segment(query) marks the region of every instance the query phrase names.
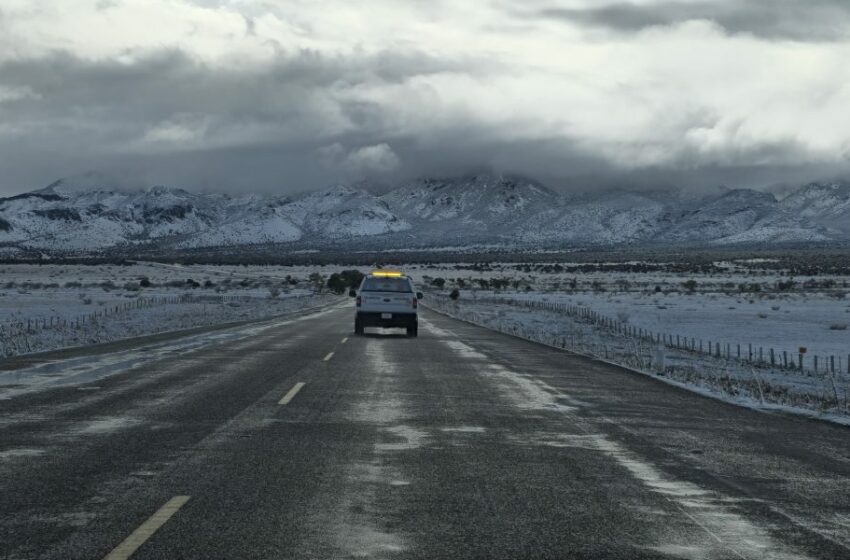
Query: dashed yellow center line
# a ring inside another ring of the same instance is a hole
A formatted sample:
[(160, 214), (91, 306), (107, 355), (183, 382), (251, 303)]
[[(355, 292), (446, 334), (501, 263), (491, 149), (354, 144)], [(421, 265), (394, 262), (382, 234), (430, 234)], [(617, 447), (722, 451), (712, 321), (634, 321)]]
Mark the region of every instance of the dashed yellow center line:
[(281, 405), (287, 405), (297, 394), (306, 384), (303, 382), (297, 382), (280, 400), (278, 404)]
[(190, 498), (190, 496), (181, 496), (174, 497), (167, 502), (123, 541), (104, 558), (104, 560), (126, 560), (176, 513)]
[(330, 352), (323, 358), (323, 361), (329, 361), (334, 355), (334, 351)]
[(344, 337), (341, 341), (342, 344), (344, 344), (348, 341), (348, 337)]

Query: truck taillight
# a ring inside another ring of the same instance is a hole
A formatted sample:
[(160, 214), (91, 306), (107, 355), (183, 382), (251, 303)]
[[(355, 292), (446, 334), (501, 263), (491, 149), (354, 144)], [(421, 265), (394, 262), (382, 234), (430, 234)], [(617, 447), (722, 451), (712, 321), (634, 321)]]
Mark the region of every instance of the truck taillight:
[(361, 306), (361, 296), (358, 295), (356, 298), (356, 306), (359, 307)]
[(418, 300), (415, 298), (414, 298), (411, 300), (412, 304), (412, 308), (416, 309), (418, 306)]

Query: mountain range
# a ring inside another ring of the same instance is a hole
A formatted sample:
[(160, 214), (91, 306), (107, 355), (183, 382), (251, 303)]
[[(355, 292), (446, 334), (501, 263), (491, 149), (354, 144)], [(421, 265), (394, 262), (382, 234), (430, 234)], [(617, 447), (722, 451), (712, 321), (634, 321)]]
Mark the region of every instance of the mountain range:
[(326, 248), (378, 250), (382, 249), (469, 248), (474, 247), (566, 249), (623, 245), (772, 245), (780, 243), (850, 243), (850, 182), (809, 183), (780, 199), (770, 193), (746, 189), (727, 189), (710, 195), (696, 196), (667, 191), (649, 192), (621, 191), (576, 195), (559, 194), (534, 181), (513, 177), (487, 175), (453, 178), (428, 178), (410, 181), (380, 195), (361, 187), (341, 185), (297, 196), (247, 194), (238, 196), (193, 192), (160, 186), (130, 192), (113, 188), (97, 175), (60, 180), (43, 189), (0, 199), (0, 256), (33, 250), (51, 254), (89, 254), (162, 250), (172, 251), (276, 245), (295, 250), (314, 250)]

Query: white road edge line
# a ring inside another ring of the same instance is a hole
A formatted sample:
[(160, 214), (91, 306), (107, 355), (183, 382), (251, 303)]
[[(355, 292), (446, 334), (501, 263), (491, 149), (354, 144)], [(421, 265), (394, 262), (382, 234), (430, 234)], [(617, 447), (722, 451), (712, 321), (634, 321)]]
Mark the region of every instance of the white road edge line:
[(341, 341), (342, 344), (344, 344), (348, 341), (348, 337), (344, 337)]
[(280, 400), (278, 403), (280, 405), (287, 405), (297, 394), (306, 384), (303, 382), (297, 382)]
[(172, 498), (167, 502), (106, 556), (103, 560), (126, 560), (176, 513), (190, 498), (190, 496), (179, 495)]
[(328, 361), (333, 357), (334, 353), (333, 351), (331, 352), (329, 352), (323, 359), (323, 361)]

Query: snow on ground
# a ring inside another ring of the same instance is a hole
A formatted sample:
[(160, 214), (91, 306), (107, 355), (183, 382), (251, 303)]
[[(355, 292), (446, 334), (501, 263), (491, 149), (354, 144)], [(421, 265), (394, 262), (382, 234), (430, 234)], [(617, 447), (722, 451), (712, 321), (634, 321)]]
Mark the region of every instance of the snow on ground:
[(0, 331), (0, 352), (6, 357), (61, 348), (96, 344), (145, 335), (230, 322), (254, 320), (283, 314), (340, 301), (340, 296), (324, 294), (281, 297), (273, 299), (249, 298), (226, 300), (199, 297), (140, 309), (134, 309), (88, 319), (85, 323), (64, 323), (45, 327)]
[(630, 325), (653, 331), (716, 342), (727, 344), (768, 348), (795, 354), (800, 346), (807, 347), (808, 356), (841, 356), (843, 361), (850, 353), (850, 331), (833, 328), (850, 325), (850, 299), (838, 300), (825, 294), (778, 294), (770, 298), (750, 295), (727, 295), (720, 293), (705, 294), (620, 292), (616, 293), (552, 294), (528, 293), (506, 294), (511, 298), (586, 306), (601, 314), (616, 319), (623, 316)]
[[(0, 399), (7, 399), (22, 394), (53, 387), (75, 385), (93, 382), (117, 373), (144, 368), (147, 364), (168, 357), (186, 353), (210, 345), (251, 338), (270, 328), (302, 320), (307, 316), (294, 315), (225, 329), (198, 333), (174, 339), (170, 338), (114, 352), (92, 355), (86, 355), (43, 362), (19, 369), (0, 371)], [(308, 315), (313, 316), (328, 312), (333, 306)], [(305, 298), (302, 302), (312, 301), (317, 298)], [(289, 304), (297, 303), (293, 297)]]
[(220, 323), (263, 318), (338, 300), (339, 296), (314, 294), (318, 286), (307, 278), (315, 271), (325, 276), (338, 269), (282, 267), (211, 267), (146, 264), (129, 265), (0, 265), (0, 357), (111, 341), (141, 335)]
[[(793, 276), (788, 270), (772, 269), (775, 259), (745, 259), (738, 261), (716, 261), (709, 266), (683, 262), (669, 263), (451, 263), (411, 267), (411, 273), (419, 285), (435, 290), (434, 279), (444, 279), (443, 295), (458, 287), (464, 300), (497, 296), (526, 301), (540, 301), (585, 306), (600, 314), (645, 330), (709, 342), (742, 346), (747, 353), (750, 345), (767, 353), (771, 347), (778, 354), (785, 352), (795, 357), (800, 346), (807, 348), (806, 360), (817, 355), (820, 362), (833, 356), (845, 363), (850, 353), (850, 276), (834, 273)], [(620, 270), (604, 270), (609, 264)]]
[(495, 299), (486, 298), (451, 300), (442, 295), (430, 294), (426, 304), (434, 310), (492, 329), (594, 357), (652, 375), (659, 375), (671, 383), (740, 404), (762, 408), (783, 408), (847, 420), (850, 415), (850, 376), (843, 361), (839, 371), (829, 372), (822, 369), (817, 373), (742, 362), (733, 357), (729, 359), (670, 347), (638, 336), (625, 335), (622, 331), (584, 317), (557, 311), (534, 309), (502, 303)]

